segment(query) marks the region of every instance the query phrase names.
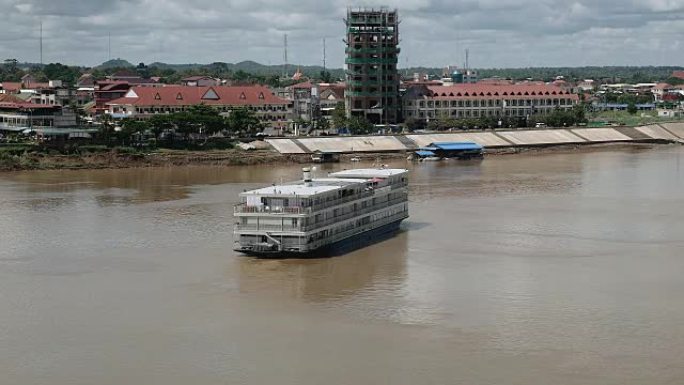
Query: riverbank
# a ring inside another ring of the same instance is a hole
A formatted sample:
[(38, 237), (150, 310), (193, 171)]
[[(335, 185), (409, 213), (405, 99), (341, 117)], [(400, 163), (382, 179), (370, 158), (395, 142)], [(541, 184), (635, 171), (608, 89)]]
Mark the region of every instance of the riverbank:
[(63, 155), (37, 152), (31, 152), (15, 155), (0, 155), (0, 171), (37, 170), (64, 169), (95, 169), (118, 168), (155, 167), (199, 165), (251, 165), (268, 163), (295, 162), (302, 156), (283, 155), (275, 152), (263, 150), (252, 151), (234, 150), (224, 150), (203, 152), (195, 151), (164, 151), (144, 153), (121, 153), (115, 150), (97, 153)]
[[(306, 164), (312, 163), (309, 154), (282, 154), (269, 150), (244, 150), (232, 149), (205, 152), (195, 151), (164, 151), (145, 153), (121, 153), (114, 150), (108, 152), (72, 155), (64, 155), (44, 153), (26, 153), (18, 155), (0, 155), (0, 172), (31, 170), (84, 169), (100, 169), (199, 166), (230, 166), (291, 163)], [(668, 144), (647, 143), (619, 143), (575, 144), (564, 144), (544, 146), (525, 146), (491, 149), (487, 149), (486, 156), (507, 156), (519, 154), (562, 152), (587, 152), (623, 149), (646, 149), (662, 146), (668, 146)], [(339, 157), (341, 162), (352, 163), (352, 159), (364, 162), (387, 159), (406, 159), (410, 152), (397, 152), (395, 153), (375, 153), (343, 154)]]

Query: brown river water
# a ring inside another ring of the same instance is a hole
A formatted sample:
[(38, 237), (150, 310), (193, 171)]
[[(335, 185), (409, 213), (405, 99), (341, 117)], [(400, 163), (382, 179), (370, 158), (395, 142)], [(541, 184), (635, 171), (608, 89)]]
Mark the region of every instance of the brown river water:
[[(340, 257), (310, 260), (262, 260), (236, 255), (232, 248), (232, 206), (242, 190), (300, 177), (298, 165), (71, 171), (40, 171), (0, 174), (0, 385), (190, 384), (684, 384), (684, 146), (665, 146), (645, 149), (610, 148), (586, 153), (559, 153), (489, 157), (482, 162), (390, 163), (411, 169), (410, 216), (397, 236)], [(320, 166), (317, 174), (353, 165)]]

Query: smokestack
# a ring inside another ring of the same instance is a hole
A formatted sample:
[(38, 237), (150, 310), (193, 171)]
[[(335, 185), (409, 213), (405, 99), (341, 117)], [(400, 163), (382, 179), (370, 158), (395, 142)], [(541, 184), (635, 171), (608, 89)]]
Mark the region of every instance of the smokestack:
[(303, 175), (303, 182), (309, 186), (313, 183), (312, 182), (311, 169), (309, 168), (304, 168), (302, 169)]

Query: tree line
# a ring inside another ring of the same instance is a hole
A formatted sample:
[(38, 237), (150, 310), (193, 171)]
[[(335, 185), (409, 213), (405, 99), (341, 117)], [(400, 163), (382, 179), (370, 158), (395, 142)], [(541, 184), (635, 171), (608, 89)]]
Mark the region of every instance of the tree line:
[[(88, 73), (92, 74), (95, 79), (102, 79), (121, 70), (134, 71), (142, 78), (159, 77), (163, 83), (175, 84), (185, 77), (194, 76), (207, 76), (227, 80), (239, 85), (257, 84), (266, 85), (276, 88), (288, 86), (299, 82), (278, 73), (270, 72), (249, 71), (241, 69), (235, 69), (226, 63), (218, 62), (200, 66), (180, 66), (176, 69), (170, 66), (138, 64), (137, 66), (129, 66), (121, 65), (121, 61), (113, 61), (111, 66), (90, 68), (75, 66), (69, 66), (59, 63), (52, 63), (45, 65), (20, 65), (16, 59), (6, 59), (0, 65), (0, 82), (4, 81), (19, 82), (24, 75), (29, 74), (41, 82), (45, 82), (49, 80), (60, 80), (66, 85), (75, 85), (81, 75)], [(305, 76), (316, 81), (325, 82), (333, 82), (339, 80), (342, 74), (335, 70), (331, 71), (322, 70), (306, 72)]]
[(534, 114), (529, 116), (519, 117), (499, 117), (493, 116), (466, 118), (461, 118), (441, 117), (428, 121), (423, 120), (410, 117), (405, 120), (404, 125), (408, 131), (426, 130), (437, 131), (477, 129), (518, 128), (533, 127), (539, 123), (542, 123), (549, 127), (566, 127), (575, 126), (580, 124), (587, 123), (586, 112), (586, 106), (582, 105), (577, 105), (569, 110), (565, 110), (558, 108), (547, 114)]
[(168, 114), (155, 115), (146, 120), (139, 120), (128, 118), (121, 121), (118, 128), (109, 115), (104, 115), (100, 132), (101, 137), (107, 144), (119, 144), (126, 145), (132, 143), (136, 137), (149, 136), (168, 141), (180, 140), (187, 142), (199, 139), (205, 139), (217, 134), (244, 136), (252, 136), (264, 130), (264, 126), (254, 112), (244, 108), (235, 109), (226, 116), (221, 115), (218, 111), (211, 107), (202, 104), (192, 107), (185, 111)]
[[(237, 82), (267, 84), (275, 87), (284, 86), (296, 81), (282, 76), (283, 73), (291, 74), (300, 67), (293, 65), (264, 65), (254, 62), (244, 62), (236, 64), (217, 62), (204, 65), (172, 65), (161, 63), (131, 65), (124, 60), (114, 60), (97, 67), (68, 66), (58, 63), (53, 63), (43, 66), (36, 64), (29, 65), (25, 64), (19, 65), (16, 59), (7, 59), (0, 66), (0, 81), (19, 81), (23, 75), (30, 73), (41, 80), (61, 80), (68, 84), (74, 84), (80, 75), (91, 72), (96, 78), (107, 76), (121, 69), (134, 69), (144, 77), (155, 76), (171, 83), (177, 82), (184, 77), (198, 75), (233, 80)], [(517, 80), (532, 79), (550, 81), (561, 75), (567, 80), (576, 81), (587, 79), (593, 79), (605, 82), (619, 82), (638, 83), (663, 81), (675, 85), (684, 84), (684, 79), (671, 78), (672, 72), (684, 70), (678, 66), (587, 66), (583, 67), (543, 67), (478, 69), (481, 78), (496, 77)], [(330, 82), (344, 78), (344, 71), (340, 69), (324, 69), (318, 66), (305, 66), (300, 68), (306, 77), (325, 82)], [(443, 68), (416, 67), (398, 70), (404, 75), (409, 76), (416, 72), (429, 74), (438, 77), (442, 76)]]

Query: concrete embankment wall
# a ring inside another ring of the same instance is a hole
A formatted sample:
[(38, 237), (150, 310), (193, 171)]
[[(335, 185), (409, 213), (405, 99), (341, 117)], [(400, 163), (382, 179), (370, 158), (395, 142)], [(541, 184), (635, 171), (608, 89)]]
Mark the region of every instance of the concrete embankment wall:
[(277, 151), (283, 154), (304, 154), (317, 152), (344, 153), (368, 153), (412, 151), (435, 142), (462, 142), (467, 141), (479, 143), (486, 148), (501, 148), (571, 144), (588, 144), (620, 142), (667, 141), (684, 143), (684, 123), (663, 123), (637, 127), (594, 128), (560, 129), (545, 129), (475, 132), (415, 134), (403, 136), (363, 136), (267, 139), (268, 143)]

